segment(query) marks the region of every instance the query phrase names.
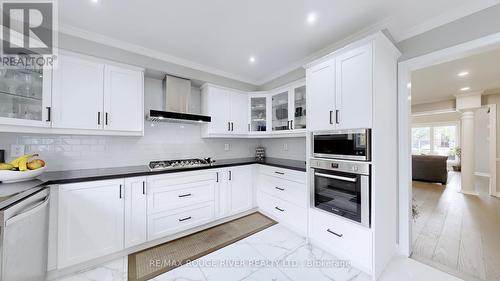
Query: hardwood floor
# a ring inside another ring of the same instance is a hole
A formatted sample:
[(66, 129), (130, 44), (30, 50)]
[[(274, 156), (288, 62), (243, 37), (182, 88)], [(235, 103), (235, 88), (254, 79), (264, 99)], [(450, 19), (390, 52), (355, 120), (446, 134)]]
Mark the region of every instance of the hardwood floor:
[(412, 258), (457, 276), (465, 280), (486, 280), (500, 281), (500, 198), (488, 196), (488, 178), (476, 177), (476, 189), (480, 195), (475, 196), (460, 194), (460, 173), (450, 172), (448, 185), (444, 186), (438, 184), (419, 182), (413, 182), (413, 198), (421, 215), (413, 222), (412, 233), (412, 239), (413, 249)]

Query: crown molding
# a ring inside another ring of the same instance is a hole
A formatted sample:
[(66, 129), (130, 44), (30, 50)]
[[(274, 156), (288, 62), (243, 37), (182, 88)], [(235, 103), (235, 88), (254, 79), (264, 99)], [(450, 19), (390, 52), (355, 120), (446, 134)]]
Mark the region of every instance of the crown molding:
[(256, 86), (256, 80), (251, 78), (233, 74), (219, 69), (202, 64), (186, 59), (175, 56), (162, 52), (134, 44), (97, 33), (87, 31), (70, 25), (62, 24), (59, 27), (59, 32), (65, 34), (102, 44), (134, 53), (146, 56), (193, 69), (224, 77), (246, 83)]

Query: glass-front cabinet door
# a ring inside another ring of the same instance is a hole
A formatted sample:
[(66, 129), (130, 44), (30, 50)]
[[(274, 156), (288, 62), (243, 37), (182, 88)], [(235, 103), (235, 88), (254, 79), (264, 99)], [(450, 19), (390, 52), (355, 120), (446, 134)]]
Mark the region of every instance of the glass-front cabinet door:
[(272, 111), (272, 131), (281, 131), (290, 129), (289, 114), (289, 91), (284, 91), (276, 94), (272, 95), (271, 107)]
[(19, 125), (46, 126), (50, 125), (50, 110), (51, 73), (51, 69), (18, 69), (0, 69), (0, 123), (8, 125)]
[(293, 115), (291, 128), (295, 129), (306, 129), (306, 87), (307, 86), (304, 85), (293, 88), (293, 99), (292, 103), (293, 107)]
[(265, 132), (267, 129), (267, 96), (254, 96), (250, 98), (250, 117), (249, 132)]

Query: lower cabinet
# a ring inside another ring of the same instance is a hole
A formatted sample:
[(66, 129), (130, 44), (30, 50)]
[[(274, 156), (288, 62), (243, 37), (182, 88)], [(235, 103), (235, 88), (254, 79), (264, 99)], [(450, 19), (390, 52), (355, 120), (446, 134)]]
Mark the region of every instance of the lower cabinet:
[(306, 183), (306, 173), (284, 169), (278, 169), (270, 167), (263, 166), (259, 167), (257, 189), (257, 203), (260, 210), (290, 228), (303, 235), (307, 235), (307, 199), (308, 195)]
[(220, 170), (218, 172), (218, 178), (220, 198), (219, 209), (219, 216), (223, 217), (233, 215), (251, 209), (253, 206), (253, 186), (252, 182), (253, 168), (250, 164), (247, 166), (238, 166)]
[(70, 184), (59, 186), (58, 203), (58, 229), (57, 262), (58, 268), (62, 268), (83, 262), (124, 249), (124, 214), (125, 210), (124, 197), (124, 179), (100, 181)]
[(124, 225), (125, 229), (124, 233), (125, 247), (126, 248), (138, 245), (147, 241), (147, 202), (146, 185), (147, 177), (138, 177), (136, 178), (126, 178), (125, 181), (124, 195), (125, 201), (125, 220)]
[(214, 219), (215, 211), (216, 172), (211, 170), (200, 172), (185, 172), (148, 177), (147, 187), (147, 218), (148, 240), (154, 240), (210, 221)]
[(309, 235), (312, 243), (317, 245), (334, 254), (340, 258), (348, 259), (352, 262), (354, 266), (364, 270), (368, 273), (372, 273), (372, 252), (373, 254), (372, 229), (357, 225), (345, 219), (332, 215), (321, 210), (311, 209), (309, 213), (310, 220)]

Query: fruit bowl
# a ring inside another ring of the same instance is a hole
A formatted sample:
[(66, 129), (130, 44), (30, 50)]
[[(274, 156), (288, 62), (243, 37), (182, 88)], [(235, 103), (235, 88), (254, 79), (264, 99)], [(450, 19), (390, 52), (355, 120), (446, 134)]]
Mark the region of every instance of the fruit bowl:
[(24, 181), (31, 180), (39, 176), (43, 173), (46, 168), (47, 167), (42, 167), (35, 170), (20, 171), (6, 170), (0, 170), (0, 181), (3, 183), (10, 183)]

